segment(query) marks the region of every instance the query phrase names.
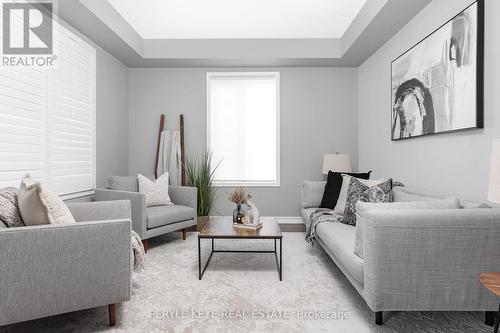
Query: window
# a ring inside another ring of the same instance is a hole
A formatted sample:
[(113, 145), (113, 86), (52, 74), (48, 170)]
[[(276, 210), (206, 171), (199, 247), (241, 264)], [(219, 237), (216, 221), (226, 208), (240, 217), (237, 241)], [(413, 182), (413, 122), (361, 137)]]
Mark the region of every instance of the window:
[(279, 155), (279, 72), (242, 72), (238, 73), (207, 73), (207, 102), (208, 116), (207, 120), (208, 148), (213, 154), (213, 168), (220, 161), (220, 165), (216, 170), (214, 182), (216, 186), (279, 186), (280, 182), (279, 173)]
[(28, 67), (13, 67), (1, 66), (0, 71), (0, 144), (0, 187), (18, 186), (23, 175), (28, 173), (36, 179), (44, 182), (48, 188), (66, 199), (93, 193), (95, 186), (95, 69), (96, 55), (95, 50), (72, 33), (54, 21), (54, 29), (58, 30), (54, 37), (54, 53), (57, 57), (54, 68)]

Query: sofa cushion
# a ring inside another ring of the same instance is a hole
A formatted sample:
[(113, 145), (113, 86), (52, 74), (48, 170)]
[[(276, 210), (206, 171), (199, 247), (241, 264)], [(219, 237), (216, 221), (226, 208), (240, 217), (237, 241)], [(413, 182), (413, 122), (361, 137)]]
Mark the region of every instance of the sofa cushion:
[(325, 181), (311, 181), (303, 180), (302, 183), (301, 200), (302, 198), (302, 208), (315, 208), (319, 207), (321, 202), (326, 183)]
[(329, 171), (327, 181), (321, 202), (320, 208), (325, 208), (334, 209), (338, 201), (341, 190), (343, 183), (343, 179), (342, 174), (346, 174), (360, 179), (369, 179), (370, 177), (371, 171), (364, 173), (342, 173)]
[[(334, 209), (334, 212), (340, 215), (343, 215), (345, 211), (348, 192), (349, 187), (350, 183), (352, 177), (346, 174), (343, 174), (342, 177), (343, 178), (342, 185), (338, 200), (336, 205)], [(354, 177), (361, 183), (368, 187), (372, 187), (384, 183), (389, 179), (367, 180), (363, 179)]]
[(351, 176), (346, 202), (344, 214), (340, 222), (355, 226), (356, 224), (356, 204), (358, 201), (371, 202), (390, 202), (390, 193), (392, 189), (392, 179), (390, 179), (381, 184), (371, 187), (370, 187), (362, 183), (357, 179)]
[[(108, 188), (114, 190), (120, 191), (137, 192), (139, 191), (138, 184), (138, 180), (137, 176), (117, 176), (113, 175), (108, 177)], [(148, 179), (153, 180), (155, 179), (154, 175), (145, 175)]]
[(325, 222), (317, 225), (316, 232), (316, 237), (319, 238), (335, 257), (340, 265), (351, 274), (354, 279), (362, 285), (364, 284), (363, 273), (363, 260), (352, 252), (355, 240), (355, 227), (340, 223), (329, 223)]
[(194, 209), (190, 207), (179, 205), (170, 205), (166, 206), (158, 206), (150, 207), (146, 208), (147, 220), (147, 228), (151, 229), (175, 223), (193, 219), (195, 217), (196, 213)]
[(357, 222), (355, 230), (355, 242), (353, 250), (354, 253), (361, 258), (363, 258), (363, 249), (364, 225), (366, 224), (365, 215), (367, 211), (376, 210), (392, 210), (415, 209), (453, 209), (460, 208), (460, 204), (458, 198), (449, 198), (447, 199), (426, 201), (406, 202), (380, 203), (358, 202), (356, 206)]
[(20, 227), (24, 226), (19, 210), (18, 205), (17, 191), (8, 188), (0, 190), (0, 228), (5, 227)]
[(108, 179), (108, 188), (114, 190), (121, 191), (138, 192), (138, 181), (136, 176), (109, 176)]
[(58, 224), (75, 223), (75, 220), (72, 215), (67, 206), (59, 196), (52, 192), (42, 183), (36, 181), (28, 175), (23, 177), (19, 190), (18, 197), (19, 210), (24, 223), (27, 226), (46, 224)]
[(423, 196), (402, 191), (393, 191), (393, 202), (411, 202), (426, 201), (439, 200), (439, 199), (432, 197)]

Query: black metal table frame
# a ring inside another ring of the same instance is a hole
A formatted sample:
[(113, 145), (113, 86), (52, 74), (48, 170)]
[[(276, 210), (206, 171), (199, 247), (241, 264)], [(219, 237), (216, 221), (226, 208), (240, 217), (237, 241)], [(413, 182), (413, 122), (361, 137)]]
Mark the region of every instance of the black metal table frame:
[[(212, 257), (213, 253), (274, 253), (275, 255), (278, 271), (279, 276), (279, 280), (282, 281), (282, 236), (271, 237), (261, 238), (236, 237), (224, 236), (206, 236), (204, 237), (198, 237), (198, 256), (199, 280), (201, 280), (209, 264)], [(274, 251), (270, 250), (215, 250), (215, 239), (274, 239)], [(211, 252), (202, 270), (201, 255), (201, 238), (211, 239)], [(277, 240), (279, 240), (279, 259), (278, 261), (277, 244)]]

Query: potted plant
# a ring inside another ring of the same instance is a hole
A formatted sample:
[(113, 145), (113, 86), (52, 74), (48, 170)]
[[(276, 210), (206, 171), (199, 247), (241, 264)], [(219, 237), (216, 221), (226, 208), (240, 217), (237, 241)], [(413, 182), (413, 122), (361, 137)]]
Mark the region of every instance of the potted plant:
[(220, 163), (212, 170), (212, 154), (209, 152), (205, 152), (194, 159), (187, 159), (185, 167), (188, 186), (197, 187), (197, 210), (198, 220), (197, 229), (200, 231), (209, 219), (209, 215), (217, 196), (216, 190), (213, 185), (213, 180), (215, 171)]

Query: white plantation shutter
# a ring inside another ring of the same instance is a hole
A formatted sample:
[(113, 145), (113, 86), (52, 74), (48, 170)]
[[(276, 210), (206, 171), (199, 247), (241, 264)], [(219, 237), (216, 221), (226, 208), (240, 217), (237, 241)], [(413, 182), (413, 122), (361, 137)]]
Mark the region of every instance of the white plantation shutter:
[(57, 57), (55, 68), (0, 67), (0, 187), (18, 186), (23, 175), (29, 173), (35, 178), (46, 183), (51, 190), (67, 198), (91, 193), (95, 187), (95, 68), (96, 56), (95, 49), (54, 21), (54, 53)]
[(8, 186), (18, 186), (23, 175), (29, 173), (37, 178), (44, 178), (44, 137), (45, 89), (44, 74), (36, 70), (21, 70), (2, 67), (0, 71), (0, 188)]

